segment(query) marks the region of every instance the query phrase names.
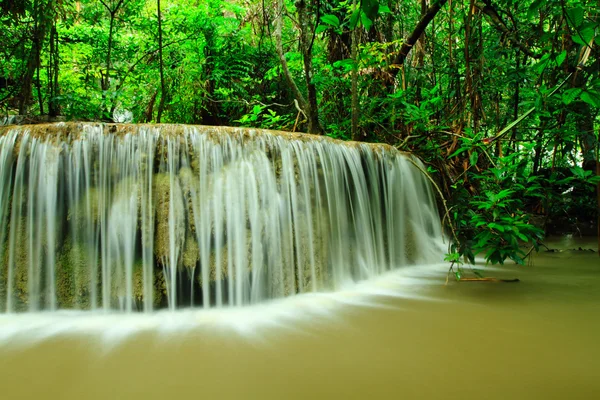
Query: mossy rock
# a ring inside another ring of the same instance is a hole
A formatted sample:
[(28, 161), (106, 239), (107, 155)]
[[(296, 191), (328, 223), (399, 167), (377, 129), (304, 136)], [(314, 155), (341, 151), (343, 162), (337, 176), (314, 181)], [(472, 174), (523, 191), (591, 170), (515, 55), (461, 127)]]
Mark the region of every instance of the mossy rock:
[[(142, 309), (145, 298), (144, 287), (144, 276), (143, 263), (140, 261), (135, 264), (133, 272), (133, 298)], [(166, 291), (166, 285), (162, 271), (152, 271), (152, 304), (154, 308), (158, 307), (161, 303)]]
[[(11, 252), (8, 245), (10, 241), (11, 230), (16, 228), (15, 237), (15, 245), (12, 253), (13, 255), (13, 304), (17, 311), (22, 311), (27, 309), (30, 303), (29, 282), (30, 278), (29, 273), (29, 259), (30, 253), (28, 244), (29, 244), (27, 228), (27, 220), (24, 216), (17, 220), (15, 225), (9, 224), (7, 239), (7, 245), (4, 252), (3, 273), (6, 283), (5, 292), (3, 298), (6, 299), (7, 292), (9, 284), (8, 281)], [(44, 256), (44, 248), (42, 248), (41, 260)]]
[(76, 229), (83, 229), (87, 223), (98, 224), (100, 213), (99, 207), (100, 193), (98, 189), (94, 187), (92, 187), (84, 193), (82, 197), (76, 205), (71, 205), (67, 213), (67, 218)]
[(100, 282), (99, 264), (97, 260), (94, 267), (94, 262), (90, 257), (89, 251), (84, 244), (78, 243), (72, 243), (69, 238), (64, 241), (63, 246), (58, 255), (56, 263), (56, 291), (58, 306), (61, 308), (67, 308), (88, 309), (92, 307), (91, 300), (92, 280), (92, 276), (94, 269), (97, 275), (95, 281)]
[[(301, 264), (296, 266), (297, 270), (302, 272), (302, 274), (298, 273), (296, 277), (298, 288), (302, 287), (305, 292), (309, 292), (315, 290), (321, 290), (326, 287), (328, 283), (329, 243), (329, 227), (324, 213), (320, 213), (319, 210), (314, 210), (315, 214), (311, 218), (312, 222), (311, 231), (312, 235), (309, 235), (309, 225), (304, 223), (300, 230), (299, 245), (298, 251), (302, 253)], [(302, 277), (302, 285), (300, 285), (299, 277)]]
[(194, 238), (191, 233), (189, 229), (186, 234), (185, 244), (183, 249), (182, 262), (183, 266), (189, 269), (194, 269), (197, 265), (200, 258), (200, 253), (198, 245), (195, 238)]
[[(220, 255), (220, 259), (221, 279), (235, 278), (236, 272), (236, 268), (233, 263), (233, 270), (229, 271), (228, 261), (229, 263), (229, 248), (226, 242), (220, 249), (212, 248), (209, 260), (209, 278), (211, 282), (217, 281), (217, 268), (219, 267), (217, 264), (217, 251)], [(246, 249), (244, 259), (247, 260), (246, 269), (249, 273), (252, 269), (252, 253), (251, 232), (248, 228), (246, 231)], [(199, 273), (197, 279), (201, 287), (202, 285), (202, 273)]]
[(163, 264), (169, 261), (170, 253), (170, 229), (171, 197), (173, 201), (174, 245), (182, 251), (186, 233), (183, 195), (177, 175), (173, 179), (173, 192), (171, 196), (171, 179), (169, 174), (162, 173), (154, 175), (153, 186), (153, 196), (155, 203), (154, 254), (159, 263)]

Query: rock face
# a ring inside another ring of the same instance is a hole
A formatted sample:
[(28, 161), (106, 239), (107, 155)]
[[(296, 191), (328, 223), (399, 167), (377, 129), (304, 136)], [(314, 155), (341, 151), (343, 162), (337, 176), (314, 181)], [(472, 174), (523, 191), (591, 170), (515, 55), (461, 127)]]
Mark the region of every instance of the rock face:
[(248, 129), (161, 125), (157, 126), (109, 124), (63, 123), (0, 128), (0, 223), (7, 227), (0, 235), (0, 310), (19, 311), (66, 308), (85, 309), (103, 308), (130, 311), (169, 307), (242, 305), (312, 291), (332, 290), (351, 281), (366, 279), (402, 265), (440, 260), (440, 223), (428, 183), (404, 155), (387, 146), (338, 142), (324, 137)]

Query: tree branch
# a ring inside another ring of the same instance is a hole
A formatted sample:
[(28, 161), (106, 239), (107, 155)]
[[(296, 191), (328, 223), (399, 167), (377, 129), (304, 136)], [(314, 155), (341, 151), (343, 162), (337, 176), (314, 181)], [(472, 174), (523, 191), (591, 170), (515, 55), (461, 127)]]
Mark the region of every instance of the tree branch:
[(399, 67), (403, 65), (408, 55), (429, 24), (441, 9), (447, 2), (447, 0), (438, 0), (427, 9), (411, 34), (404, 42), (400, 50), (393, 63), (395, 68), (392, 70), (392, 74), (395, 78), (399, 70)]
[(515, 47), (516, 47), (528, 56), (532, 58), (537, 59), (541, 58), (541, 55), (535, 54), (520, 41), (513, 32), (509, 29), (493, 6), (490, 0), (483, 0), (475, 3), (476, 7), (480, 9), (484, 13), (489, 16), (494, 26), (500, 31), (505, 34)]
[(283, 49), (282, 38), (282, 30), (283, 8), (283, 0), (279, 0), (277, 3), (277, 7), (275, 19), (275, 28), (274, 33), (276, 48), (281, 64), (284, 75), (302, 109), (306, 109), (307, 103), (294, 80), (289, 70)]

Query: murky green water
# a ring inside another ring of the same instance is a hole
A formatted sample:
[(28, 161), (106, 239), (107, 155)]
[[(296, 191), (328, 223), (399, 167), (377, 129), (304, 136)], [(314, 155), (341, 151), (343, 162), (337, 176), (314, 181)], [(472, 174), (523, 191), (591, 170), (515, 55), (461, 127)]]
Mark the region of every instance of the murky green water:
[(393, 298), (378, 301), (386, 307), (345, 306), (330, 315), (302, 317), (303, 309), (287, 304), (288, 312), (301, 320), (274, 319), (272, 325), (245, 331), (205, 327), (162, 333), (150, 329), (128, 336), (118, 343), (94, 334), (59, 334), (32, 344), (25, 340), (19, 344), (6, 342), (0, 348), (0, 386), (3, 399), (164, 399), (177, 398), (226, 399), (595, 399), (600, 398), (600, 258), (597, 253), (581, 251), (536, 254), (531, 265), (524, 267), (509, 266), (489, 274), (503, 278), (520, 278), (520, 283), (454, 283), (444, 286), (444, 273), (440, 269), (417, 293), (431, 299)]

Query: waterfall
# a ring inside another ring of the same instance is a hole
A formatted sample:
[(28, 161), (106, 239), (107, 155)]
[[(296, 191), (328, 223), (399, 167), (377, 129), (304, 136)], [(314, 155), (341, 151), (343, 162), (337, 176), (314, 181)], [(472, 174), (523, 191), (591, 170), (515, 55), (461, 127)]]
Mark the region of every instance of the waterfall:
[(397, 151), (390, 146), (344, 142), (318, 136), (239, 128), (171, 125), (131, 125), (88, 123), (62, 123), (30, 126), (7, 126), (0, 129), (0, 313), (66, 309), (117, 310), (126, 312), (193, 307), (213, 308), (241, 306), (308, 292), (332, 291), (406, 265), (441, 261), (441, 228), (432, 190), (411, 156)]

